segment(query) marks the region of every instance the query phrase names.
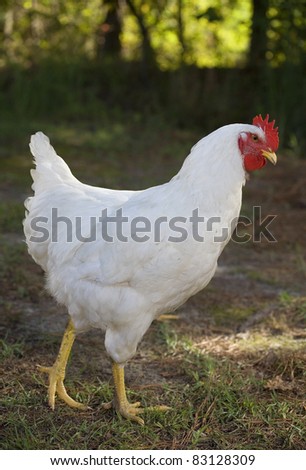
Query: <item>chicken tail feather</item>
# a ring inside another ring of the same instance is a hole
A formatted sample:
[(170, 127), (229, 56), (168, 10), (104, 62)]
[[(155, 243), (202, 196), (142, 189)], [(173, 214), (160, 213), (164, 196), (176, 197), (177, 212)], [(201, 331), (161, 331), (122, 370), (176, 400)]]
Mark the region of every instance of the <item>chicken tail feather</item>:
[(36, 169), (31, 169), (31, 174), (33, 181), (32, 189), (36, 193), (50, 189), (58, 184), (70, 182), (75, 179), (68, 166), (61, 157), (57, 155), (54, 149), (51, 145), (48, 137), (41, 132), (37, 132), (36, 134), (32, 135), (30, 145), (31, 152), (34, 157), (34, 162), (36, 165)]

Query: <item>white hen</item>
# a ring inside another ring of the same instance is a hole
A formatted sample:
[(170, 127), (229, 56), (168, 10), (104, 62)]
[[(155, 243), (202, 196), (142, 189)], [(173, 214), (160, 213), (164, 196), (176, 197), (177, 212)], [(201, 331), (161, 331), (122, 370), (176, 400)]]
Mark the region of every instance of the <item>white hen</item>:
[(71, 406), (80, 408), (85, 407), (68, 396), (64, 386), (65, 368), (76, 333), (93, 328), (105, 330), (105, 347), (112, 360), (116, 397), (113, 403), (123, 416), (143, 424), (143, 420), (137, 415), (142, 411), (138, 403), (130, 404), (126, 397), (124, 381), (124, 365), (135, 353), (138, 343), (154, 319), (163, 313), (172, 311), (209, 283), (215, 272), (219, 255), (231, 236), (240, 212), (242, 187), (245, 183), (246, 172), (262, 167), (268, 159), (275, 163), (278, 135), (272, 124), (258, 116), (253, 121), (253, 125), (233, 124), (221, 128), (199, 141), (193, 148), (178, 174), (168, 183), (141, 191), (120, 191), (98, 188), (83, 184), (74, 177), (66, 163), (57, 155), (44, 134), (38, 133), (32, 136), (30, 147), (35, 158), (36, 170), (32, 170), (34, 196), (27, 200), (24, 227), (29, 253), (47, 274), (47, 287), (58, 302), (66, 306), (71, 319), (66, 330), (57, 360), (51, 368), (40, 368), (49, 373), (49, 405), (54, 408), (56, 393)]

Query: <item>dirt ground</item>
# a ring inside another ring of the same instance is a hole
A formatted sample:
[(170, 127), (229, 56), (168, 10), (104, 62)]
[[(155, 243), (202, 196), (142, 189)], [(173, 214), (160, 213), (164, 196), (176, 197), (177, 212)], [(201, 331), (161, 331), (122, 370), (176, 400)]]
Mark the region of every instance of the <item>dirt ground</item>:
[[(0, 447), (8, 449), (34, 448), (108, 448), (176, 448), (211, 449), (215, 448), (300, 449), (305, 447), (305, 426), (306, 292), (306, 161), (280, 154), (277, 167), (268, 166), (252, 176), (244, 191), (242, 214), (251, 216), (253, 206), (261, 206), (262, 218), (270, 214), (277, 215), (269, 227), (277, 242), (266, 241), (242, 243), (230, 242), (222, 255), (216, 275), (207, 288), (192, 298), (177, 311), (178, 319), (154, 323), (138, 348), (137, 355), (126, 368), (126, 380), (132, 397), (153, 405), (161, 402), (172, 405), (173, 410), (164, 415), (146, 413), (144, 427), (123, 420), (112, 411), (103, 411), (100, 405), (112, 396), (112, 384), (110, 362), (104, 350), (102, 333), (95, 331), (80, 336), (75, 344), (67, 375), (67, 384), (72, 396), (89, 403), (92, 408), (88, 413), (71, 410), (58, 401), (55, 413), (50, 412), (47, 405), (46, 377), (37, 371), (36, 364), (51, 365), (55, 358), (68, 317), (63, 307), (57, 305), (45, 292), (43, 274), (27, 254), (20, 227), (22, 216), (22, 200), (29, 190), (28, 174), (29, 162), (22, 164), (12, 151), (0, 184), (1, 204), (0, 302), (1, 374)], [(150, 164), (139, 159), (130, 165), (121, 159), (119, 148), (116, 164), (109, 173), (109, 180), (123, 184), (119, 176), (123, 169), (127, 183), (136, 177), (141, 183), (158, 182), (158, 165), (163, 164), (167, 175), (179, 169), (178, 161), (171, 158), (162, 138), (161, 143), (155, 142), (151, 152), (161, 151), (161, 160), (152, 164), (147, 181), (144, 175)], [(68, 156), (78, 172), (82, 173), (83, 163), (77, 161), (75, 148)], [(252, 233), (254, 226), (240, 226), (239, 233)], [(96, 159), (91, 167), (98, 168)]]

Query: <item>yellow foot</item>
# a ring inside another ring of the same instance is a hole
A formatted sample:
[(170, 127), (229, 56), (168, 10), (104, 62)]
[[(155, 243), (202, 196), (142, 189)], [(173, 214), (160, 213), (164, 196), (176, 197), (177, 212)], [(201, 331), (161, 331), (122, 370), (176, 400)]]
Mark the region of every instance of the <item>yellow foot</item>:
[[(115, 398), (113, 402), (104, 405), (104, 408), (108, 409), (114, 406), (118, 412), (124, 417), (131, 420), (136, 422), (141, 425), (144, 425), (144, 420), (136, 415), (143, 413), (144, 409), (140, 407), (140, 402), (132, 404), (128, 402), (126, 394), (125, 384), (124, 377), (124, 366), (114, 362), (112, 366), (113, 375), (115, 388)], [(150, 407), (149, 410), (154, 410), (165, 411), (169, 409), (168, 407), (164, 406), (158, 406), (154, 407)]]
[(55, 398), (56, 392), (60, 398), (67, 404), (71, 407), (76, 408), (81, 410), (85, 410), (89, 408), (85, 405), (74, 400), (68, 395), (63, 382), (64, 378), (63, 374), (61, 374), (58, 368), (56, 363), (51, 367), (38, 366), (38, 369), (42, 372), (49, 373), (48, 402), (53, 411), (55, 406)]
[(126, 403), (120, 404), (116, 407), (118, 412), (124, 417), (131, 420), (136, 422), (141, 425), (144, 425), (144, 420), (138, 416), (136, 415), (143, 413), (144, 409), (140, 407), (140, 402), (132, 403), (132, 404), (127, 401)]
[(119, 414), (127, 419), (134, 421), (141, 425), (144, 425), (144, 420), (137, 415), (141, 414), (147, 411), (167, 411), (171, 409), (170, 407), (162, 405), (158, 406), (153, 406), (145, 408), (140, 408), (140, 402), (133, 403), (129, 403), (128, 401), (119, 404), (114, 400), (103, 405), (103, 409), (111, 409), (113, 406)]

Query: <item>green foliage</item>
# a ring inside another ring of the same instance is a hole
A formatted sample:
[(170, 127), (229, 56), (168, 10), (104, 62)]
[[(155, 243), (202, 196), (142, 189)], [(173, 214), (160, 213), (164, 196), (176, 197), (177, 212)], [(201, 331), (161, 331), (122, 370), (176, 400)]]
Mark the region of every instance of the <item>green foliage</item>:
[(48, 120), (54, 122), (58, 121), (74, 123), (90, 119), (95, 125), (102, 126), (106, 116), (118, 122), (133, 115), (141, 119), (150, 119), (155, 115), (159, 121), (162, 115), (164, 120), (185, 128), (199, 128), (202, 134), (230, 122), (249, 122), (256, 113), (270, 114), (275, 119), (280, 129), (280, 142), (282, 147), (289, 148), (298, 155), (303, 155), (306, 144), (304, 132), (306, 97), (305, 77), (302, 66), (285, 64), (278, 68), (269, 68), (262, 70), (259, 83), (248, 69), (205, 69), (185, 68), (178, 71), (162, 72), (156, 69), (147, 74), (139, 64), (122, 62), (97, 63), (85, 60), (77, 60), (69, 64), (46, 60), (33, 70), (25, 70), (17, 66), (5, 70), (0, 77), (0, 106), (3, 118), (17, 128), (21, 126), (30, 119), (38, 122), (34, 130), (41, 126), (40, 122)]
[[(183, 64), (193, 64), (200, 67), (231, 66), (244, 61), (247, 53), (250, 32), (251, 10), (251, 2), (243, 0), (225, 1), (220, 9), (220, 2), (216, 0), (196, 1), (185, 1), (169, 0), (164, 2), (134, 1), (135, 5), (142, 13), (151, 38), (152, 44), (156, 54), (156, 60), (161, 69), (175, 69)], [(131, 59), (138, 57), (141, 34), (134, 15), (128, 12), (124, 17), (122, 40), (124, 57)]]
[(100, 0), (83, 0), (76, 2), (72, 0), (46, 0), (42, 1), (30, 0), (9, 1), (1, 7), (3, 28), (2, 33), (2, 50), (5, 63), (19, 63), (25, 65), (32, 65), (49, 56), (53, 55), (60, 59), (69, 61), (70, 57), (77, 55), (93, 55), (95, 47), (95, 35), (98, 27), (104, 19), (106, 11)]
[(267, 31), (268, 43), (267, 57), (268, 61), (275, 66), (287, 62), (294, 64), (298, 64), (305, 61), (306, 45), (306, 4), (305, 0), (270, 0), (267, 14), (269, 22), (269, 30)]
[[(46, 0), (39, 2), (35, 0), (8, 0), (0, 5), (0, 14), (3, 58), (2, 65), (9, 63), (20, 63), (24, 65), (33, 65), (51, 55), (66, 61), (77, 56), (95, 58), (108, 33), (113, 27), (107, 14), (110, 8), (116, 9), (121, 22), (120, 40), (123, 58), (133, 60), (141, 58), (141, 49), (145, 54), (149, 49), (156, 57), (156, 63), (163, 69), (174, 69), (183, 64), (191, 64), (201, 67), (232, 67), (246, 63), (252, 29), (252, 0), (187, 0), (135, 0), (127, 2), (92, 0), (76, 2), (72, 0)], [(305, 29), (306, 25), (304, 0), (269, 0), (266, 13), (268, 17), (261, 20), (267, 23), (267, 47), (266, 60), (277, 65), (286, 61), (299, 63), (306, 50)], [(147, 42), (147, 48), (142, 49), (142, 42)]]
[[(43, 119), (71, 121), (90, 120), (98, 122), (111, 113), (115, 120), (121, 112), (146, 116), (163, 115), (164, 119), (182, 127), (201, 127), (202, 133), (229, 122), (250, 121), (256, 113), (270, 113), (280, 126), (281, 145), (301, 155), (306, 147), (305, 124), (306, 88), (305, 84), (306, 20), (306, 0), (269, 0), (262, 11), (256, 10), (254, 0), (158, 0), (133, 0), (118, 2), (114, 0), (65, 1), (61, 0), (8, 0), (0, 4), (0, 106), (3, 120), (21, 126), (30, 119)], [(107, 54), (104, 49), (109, 33), (116, 31), (119, 49), (118, 53)], [(110, 10), (114, 11), (121, 26), (115, 31)], [(253, 40), (261, 36), (262, 40), (259, 45)], [(261, 24), (260, 35), (254, 30)]]

